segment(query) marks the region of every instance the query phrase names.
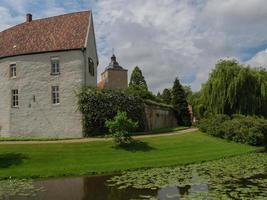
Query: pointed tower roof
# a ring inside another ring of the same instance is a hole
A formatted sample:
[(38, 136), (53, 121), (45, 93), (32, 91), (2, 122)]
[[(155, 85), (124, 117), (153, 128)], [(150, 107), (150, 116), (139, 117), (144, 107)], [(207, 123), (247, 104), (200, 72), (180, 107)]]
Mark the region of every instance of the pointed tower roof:
[(123, 70), (123, 66), (122, 68), (116, 60), (116, 56), (113, 54), (111, 58), (111, 60), (108, 66), (105, 68), (106, 70), (111, 69), (119, 69)]

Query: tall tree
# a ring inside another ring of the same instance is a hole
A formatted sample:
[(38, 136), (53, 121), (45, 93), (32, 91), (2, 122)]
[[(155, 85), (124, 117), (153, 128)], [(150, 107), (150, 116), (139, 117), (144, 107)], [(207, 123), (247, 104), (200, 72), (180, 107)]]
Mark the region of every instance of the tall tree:
[(161, 97), (164, 103), (169, 104), (171, 104), (172, 97), (170, 89), (166, 89), (168, 88), (164, 89), (162, 94)]
[(157, 99), (155, 95), (153, 95), (153, 93), (149, 91), (144, 77), (142, 74), (142, 72), (138, 66), (136, 66), (132, 72), (128, 89), (126, 90), (128, 94), (141, 97), (143, 99), (148, 99), (156, 101)]
[(193, 94), (193, 93), (190, 86), (188, 85), (184, 85), (182, 86), (185, 92), (185, 95), (188, 102), (190, 98)]
[(141, 87), (146, 90), (148, 90), (147, 84), (141, 70), (137, 65), (132, 72), (130, 79), (130, 80), (129, 86), (137, 86)]
[(204, 113), (205, 113), (205, 107), (203, 102), (204, 102), (202, 98), (203, 98), (202, 92), (200, 91), (199, 91), (197, 92), (191, 93), (193, 94), (188, 97), (188, 103), (192, 106), (194, 117), (196, 117), (198, 119), (202, 118)]
[(172, 92), (172, 104), (175, 110), (178, 121), (179, 124), (181, 125), (190, 126), (191, 124), (191, 116), (189, 112), (188, 105), (185, 94), (185, 92), (178, 78), (176, 78), (173, 85)]
[(161, 99), (162, 97), (162, 96), (160, 92), (158, 92), (156, 96), (157, 98)]
[(259, 68), (251, 68), (248, 66), (244, 66), (240, 64), (235, 60), (221, 60), (216, 64), (215, 68), (210, 75), (208, 81), (204, 85), (202, 89), (202, 96), (203, 102), (202, 102), (205, 106), (207, 113), (218, 114), (226, 114), (230, 115), (234, 114), (255, 115), (261, 115), (267, 117), (267, 74), (266, 70)]

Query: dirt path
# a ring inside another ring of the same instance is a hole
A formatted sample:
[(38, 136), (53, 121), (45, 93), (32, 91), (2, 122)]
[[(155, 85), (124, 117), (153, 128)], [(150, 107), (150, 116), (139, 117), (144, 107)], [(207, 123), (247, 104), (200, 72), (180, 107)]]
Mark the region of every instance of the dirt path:
[[(97, 141), (108, 141), (113, 139), (109, 137), (106, 138), (86, 138), (72, 139), (48, 141), (0, 141), (0, 145), (3, 144), (46, 144), (63, 143), (83, 143)], [(155, 134), (146, 135), (134, 136), (133, 138), (137, 139), (142, 138), (161, 137), (167, 136), (178, 135), (186, 133), (191, 132), (198, 130), (197, 128), (190, 128), (188, 129), (187, 129), (179, 131), (167, 133)]]

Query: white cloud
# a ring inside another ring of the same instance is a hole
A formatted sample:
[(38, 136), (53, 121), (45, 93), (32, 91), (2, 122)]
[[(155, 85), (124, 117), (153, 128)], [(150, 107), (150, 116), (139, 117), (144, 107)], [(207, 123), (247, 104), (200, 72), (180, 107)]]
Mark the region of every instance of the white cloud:
[(64, 8), (56, 7), (51, 7), (50, 9), (46, 10), (45, 10), (39, 14), (38, 15), (37, 17), (39, 18), (46, 17), (55, 16), (60, 15), (66, 13), (66, 10)]
[[(159, 0), (149, 1), (138, 1), (130, 2), (126, 5), (120, 0), (117, 1), (101, 1), (98, 5), (96, 16), (96, 34), (98, 37), (98, 44), (105, 49), (100, 56), (104, 57), (109, 56), (113, 46), (116, 50), (116, 53), (120, 62), (131, 71), (133, 67), (137, 65), (142, 68), (144, 74), (151, 88), (155, 91), (170, 86), (177, 75), (181, 78), (188, 75), (185, 72), (194, 68), (194, 56), (200, 52), (192, 43), (190, 30), (196, 13), (195, 8), (184, 1), (177, 5), (174, 0), (166, 1)], [(104, 63), (100, 59), (100, 70), (102, 72)]]
[(0, 20), (1, 18), (0, 27), (0, 31), (8, 28), (14, 24), (18, 23), (23, 19), (19, 16), (15, 16), (17, 17), (12, 16), (10, 10), (8, 8), (0, 6)]
[(32, 1), (28, 0), (14, 0), (16, 1), (8, 0), (1, 0), (1, 4), (5, 5), (10, 11), (11, 9), (19, 13), (25, 13), (25, 8), (28, 2), (28, 4)]
[(267, 69), (267, 48), (266, 50), (259, 52), (253, 57), (248, 61), (247, 62), (246, 64), (248, 64), (254, 67), (263, 67)]
[(57, 15), (59, 15), (67, 12), (65, 9), (56, 5), (55, 0), (47, 0), (40, 6), (44, 9), (39, 10), (36, 6), (36, 10), (31, 10), (31, 6), (39, 5), (37, 1), (21, 0), (12, 1), (8, 0), (2, 0), (0, 3), (0, 15), (1, 19), (0, 26), (0, 31), (20, 23), (23, 23), (25, 20), (26, 13), (33, 13), (33, 18), (39, 18)]
[(139, 65), (142, 69), (149, 85), (155, 92), (171, 85), (176, 75), (183, 80), (194, 77), (191, 84), (194, 90), (200, 89), (201, 83), (207, 80), (210, 71), (216, 63), (218, 59), (230, 57), (241, 58), (244, 50), (258, 46), (267, 43), (267, 9), (264, 0), (246, 0), (242, 1), (234, 0), (211, 0), (207, 1), (203, 0), (194, 1), (186, 0), (177, 1), (171, 0), (141, 0), (131, 1), (115, 0), (111, 1), (103, 0), (98, 3), (96, 18), (96, 27), (98, 39), (98, 44), (102, 50), (100, 53), (101, 58), (106, 58), (100, 60), (100, 71), (102, 71), (104, 66), (108, 63), (106, 57), (109, 56), (113, 46), (116, 50), (118, 60), (131, 70), (135, 65)]
[[(0, 1), (0, 16), (2, 20), (0, 23), (0, 30), (20, 22), (24, 22), (24, 16), (27, 11), (35, 13), (38, 18), (70, 12), (93, 6), (94, 22), (97, 40), (98, 51), (100, 59), (99, 73), (103, 71), (105, 67), (108, 63), (112, 52), (112, 48), (115, 48), (115, 52), (121, 65), (128, 69), (130, 74), (135, 65), (140, 66), (151, 89), (155, 92), (167, 87), (171, 87), (173, 80), (177, 76), (185, 83), (191, 82), (193, 90), (198, 90), (203, 82), (207, 80), (209, 72), (214, 66), (218, 59), (223, 58), (234, 57), (241, 60), (245, 57), (253, 56), (249, 49), (267, 44), (267, 11), (266, 0), (178, 0), (136, 0), (132, 1), (124, 0), (98, 0), (94, 2), (91, 0), (81, 0), (77, 1), (71, 0), (62, 1), (56, 0), (52, 0), (42, 1), (42, 9), (30, 11), (29, 6), (37, 5), (39, 1), (21, 0), (12, 1), (6, 0)], [(266, 52), (260, 52), (247, 62), (262, 65), (266, 64), (265, 56)], [(17, 11), (15, 16), (13, 11)]]

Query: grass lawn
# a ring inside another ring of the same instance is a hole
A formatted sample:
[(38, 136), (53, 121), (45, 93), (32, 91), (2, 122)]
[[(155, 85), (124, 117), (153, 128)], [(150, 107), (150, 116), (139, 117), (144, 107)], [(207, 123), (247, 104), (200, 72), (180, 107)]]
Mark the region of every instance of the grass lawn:
[(135, 132), (134, 135), (142, 135), (153, 134), (157, 134), (168, 133), (175, 132), (188, 129), (189, 128), (191, 127), (181, 126), (176, 126), (178, 127), (165, 128), (161, 128), (150, 131), (144, 132)]
[[(176, 126), (178, 127), (165, 128), (161, 128), (150, 131), (142, 132), (136, 132), (132, 134), (134, 135), (139, 135), (156, 134), (167, 133), (179, 131), (184, 130), (189, 128), (190, 127), (180, 126)], [(54, 141), (67, 140), (78, 139), (76, 138), (3, 138), (5, 137), (1, 138), (0, 136), (0, 142), (3, 141)], [(100, 137), (98, 138), (105, 137), (109, 137), (109, 135), (107, 134), (100, 133), (94, 137)]]
[(255, 147), (229, 142), (203, 134), (199, 131), (188, 133), (182, 135), (145, 138), (136, 143), (133, 147), (124, 149), (115, 149), (113, 141), (99, 141), (86, 143), (52, 144), (15, 144), (17, 145), (0, 144), (0, 178), (15, 177), (43, 177), (80, 175), (98, 173), (109, 173), (132, 169), (143, 168), (180, 165), (216, 159), (256, 151), (260, 149)]

